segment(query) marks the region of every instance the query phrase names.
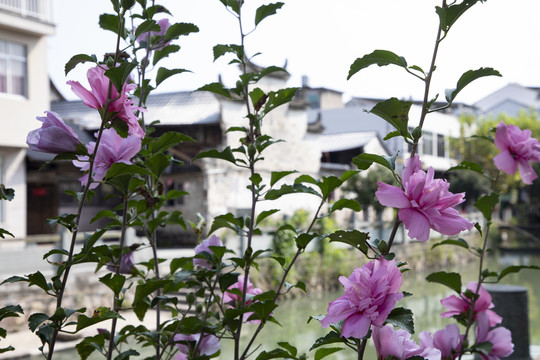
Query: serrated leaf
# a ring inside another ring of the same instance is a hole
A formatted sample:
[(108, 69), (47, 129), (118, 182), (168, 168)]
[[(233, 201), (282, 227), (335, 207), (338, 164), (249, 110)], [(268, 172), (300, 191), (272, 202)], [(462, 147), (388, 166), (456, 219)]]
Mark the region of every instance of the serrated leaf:
[(366, 254), (368, 250), (368, 246), (366, 241), (369, 239), (369, 234), (355, 230), (349, 231), (339, 230), (327, 236), (330, 242), (338, 242), (347, 244), (357, 249)]
[(112, 82), (118, 92), (121, 93), (124, 85), (126, 82), (132, 71), (136, 68), (137, 64), (136, 62), (121, 62), (118, 66), (105, 70), (105, 74)]
[(332, 354), (343, 350), (343, 348), (321, 348), (317, 350), (315, 354), (315, 360), (319, 360), (324, 358)]
[(403, 101), (396, 98), (391, 98), (377, 103), (369, 112), (376, 115), (380, 117), (386, 121), (390, 124), (397, 130), (398, 130), (403, 137), (408, 137), (408, 125), (409, 117), (408, 113), (412, 105), (412, 101)]
[(367, 153), (363, 153), (353, 158), (352, 162), (356, 166), (361, 170), (367, 170), (374, 162), (392, 171), (395, 169), (395, 163), (396, 155), (390, 157), (373, 154)]
[(280, 211), (279, 209), (274, 209), (270, 210), (266, 210), (261, 212), (257, 217), (255, 225), (257, 225), (263, 220), (269, 216)]
[(353, 199), (340, 199), (332, 204), (331, 207), (330, 213), (347, 208), (357, 212), (361, 211), (361, 206), (358, 201), (357, 201)]
[(285, 359), (290, 358), (290, 355), (286, 350), (282, 349), (275, 349), (268, 352), (267, 351), (263, 351), (257, 356), (255, 360), (259, 360), (278, 359)]
[(499, 275), (497, 281), (499, 281), (503, 278), (512, 273), (517, 273), (522, 270), (525, 269), (540, 270), (540, 266), (530, 265), (512, 265), (514, 266), (509, 266), (503, 269)]
[(139, 25), (138, 25), (135, 31), (135, 35), (134, 36), (136, 39), (140, 37), (140, 35), (144, 33), (155, 32), (159, 32), (162, 28), (157, 24), (155, 20), (149, 19), (144, 21)]
[(316, 233), (303, 233), (296, 237), (295, 240), (296, 244), (299, 249), (305, 249), (310, 242), (317, 237)]
[(492, 68), (480, 68), (476, 70), (470, 70), (466, 72), (462, 75), (458, 81), (455, 89), (451, 89), (447, 90), (445, 96), (446, 96), (446, 100), (450, 105), (454, 101), (458, 93), (462, 90), (469, 84), (475, 80), (482, 77), (489, 76), (496, 76), (501, 77), (502, 75), (496, 70)]
[(35, 313), (31, 315), (30, 316), (28, 320), (28, 326), (31, 331), (34, 332), (41, 324), (49, 319), (49, 315), (42, 313)]
[(273, 3), (265, 5), (261, 5), (256, 11), (255, 18), (255, 26), (256, 26), (264, 19), (269, 16), (276, 14), (277, 10), (281, 8), (284, 4), (285, 3), (279, 2), (275, 3)]
[(461, 275), (458, 273), (454, 273), (452, 272), (450, 273), (442, 271), (440, 272), (436, 272), (429, 275), (426, 278), (427, 281), (437, 283), (444, 285), (457, 292), (458, 294), (461, 293), (462, 282), (461, 281)]
[(162, 67), (161, 66), (158, 70), (156, 77), (156, 86), (158, 86), (165, 80), (173, 75), (189, 71), (189, 70), (182, 69), (178, 68), (174, 69), (169, 69)]
[(172, 281), (166, 280), (147, 279), (145, 283), (140, 284), (136, 286), (135, 295), (133, 301), (133, 305), (135, 306), (139, 303), (143, 301), (146, 297), (158, 289), (163, 287)]
[(447, 7), (442, 7), (436, 6), (436, 13), (438, 14), (440, 22), (440, 28), (443, 32), (447, 33), (451, 27), (457, 20), (460, 16), (464, 14), (467, 10), (480, 0), (465, 0), (460, 3), (451, 5)]
[(314, 195), (321, 198), (321, 195), (317, 191), (310, 187), (300, 184), (288, 185), (286, 184), (281, 186), (281, 188), (277, 189), (272, 189), (267, 192), (265, 196), (265, 200), (275, 200), (279, 198), (284, 195), (291, 194), (305, 193)]
[(110, 273), (100, 278), (99, 277), (99, 281), (104, 284), (111, 289), (117, 298), (120, 293), (124, 285), (126, 278), (126, 277), (120, 274), (112, 274)]
[(97, 309), (92, 317), (88, 317), (83, 314), (79, 315), (78, 320), (77, 318), (76, 332), (88, 327), (96, 324), (100, 322), (115, 318), (120, 319), (124, 319), (121, 315), (115, 312), (110, 310), (109, 308), (102, 307)]
[(236, 163), (236, 159), (230, 147), (226, 147), (224, 150), (220, 151), (213, 149), (207, 151), (203, 151), (193, 158), (193, 161), (203, 158), (213, 158), (220, 159), (228, 161), (232, 163)]
[(290, 102), (294, 97), (299, 88), (284, 88), (277, 91), (278, 92), (272, 91), (268, 93), (268, 98), (265, 105), (264, 110), (264, 114), (266, 114), (283, 104)]
[(162, 58), (168, 57), (171, 54), (178, 52), (180, 50), (180, 46), (173, 44), (172, 45), (168, 45), (162, 48), (163, 49), (155, 50), (154, 52), (153, 59), (153, 63), (154, 67)]
[(483, 215), (487, 221), (491, 221), (492, 216), (494, 208), (499, 202), (499, 198), (498, 194), (494, 193), (493, 194), (481, 196), (477, 201), (475, 204), (475, 206), (478, 210), (482, 212)]
[(388, 316), (386, 322), (395, 326), (401, 328), (405, 330), (411, 334), (414, 334), (414, 325), (413, 314), (411, 310), (402, 307), (398, 307), (393, 309)]
[(444, 240), (440, 242), (433, 245), (432, 248), (432, 249), (439, 246), (444, 245), (452, 245), (462, 247), (466, 249), (469, 249), (469, 246), (467, 242), (463, 239), (459, 238), (460, 239), (452, 239)]
[(191, 23), (175, 23), (170, 25), (165, 34), (163, 41), (167, 42), (174, 39), (177, 39), (178, 37), (187, 35), (191, 33), (198, 32), (199, 28), (195, 25)]
[(350, 68), (349, 73), (346, 80), (348, 80), (355, 74), (359, 71), (370, 66), (375, 64), (379, 66), (384, 66), (392, 64), (402, 67), (406, 69), (407, 68), (407, 64), (406, 60), (402, 57), (397, 55), (391, 51), (383, 50), (376, 50), (371, 53), (366, 55), (361, 58), (357, 58), (353, 63)]
[[(331, 332), (324, 336), (325, 337), (318, 338), (309, 350), (311, 351), (322, 346), (335, 343), (345, 343), (346, 339), (341, 337), (339, 334), (334, 331), (331, 331)], [(323, 320), (321, 319), (325, 317), (322, 315), (320, 316), (311, 316), (308, 322), (312, 319), (319, 320), (317, 321)]]
[(70, 60), (66, 63), (64, 69), (65, 75), (66, 75), (79, 64), (81, 63), (90, 62), (97, 63), (97, 57), (94, 55), (81, 54), (77, 54), (77, 55), (72, 56)]
[(228, 97), (226, 98), (232, 99), (231, 95), (229, 90), (225, 88), (223, 84), (218, 82), (213, 83), (207, 84), (197, 89), (196, 91), (206, 91), (214, 93), (223, 96)]
[(479, 164), (472, 162), (466, 161), (462, 161), (461, 163), (455, 166), (448, 169), (447, 171), (462, 170), (468, 170), (476, 172), (483, 174), (483, 170), (481, 166)]
[[(120, 26), (119, 20), (119, 16), (118, 15), (108, 14), (102, 14), (99, 18), (99, 24), (102, 29), (111, 31), (115, 33), (116, 34), (118, 34)], [(119, 35), (124, 39), (126, 39), (127, 35), (127, 31), (125, 27), (120, 28), (120, 33)]]
[(232, 53), (232, 54), (236, 55), (237, 59), (241, 60), (244, 58), (244, 54), (242, 46), (234, 44), (230, 44), (226, 45), (222, 44), (219, 44), (214, 46), (213, 51), (214, 57), (214, 61), (218, 59), (220, 57), (228, 53)]

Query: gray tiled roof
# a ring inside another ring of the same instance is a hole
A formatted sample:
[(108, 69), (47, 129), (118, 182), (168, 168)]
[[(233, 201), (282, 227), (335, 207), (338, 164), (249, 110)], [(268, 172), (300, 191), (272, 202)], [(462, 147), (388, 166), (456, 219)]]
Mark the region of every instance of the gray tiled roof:
[[(205, 92), (173, 92), (169, 93), (152, 94), (148, 96), (147, 103), (148, 111), (144, 114), (145, 122), (148, 124), (158, 119), (162, 125), (181, 125), (202, 124), (219, 123), (220, 105), (219, 101), (213, 94)], [(84, 105), (82, 101), (56, 101), (51, 103), (52, 111), (57, 112), (65, 121), (72, 121), (88, 129), (99, 127), (100, 119), (97, 111)]]
[(321, 152), (333, 152), (346, 150), (353, 149), (365, 146), (367, 143), (377, 137), (377, 133), (372, 131), (370, 132), (352, 132), (339, 134), (335, 134), (321, 135), (318, 139), (321, 148)]

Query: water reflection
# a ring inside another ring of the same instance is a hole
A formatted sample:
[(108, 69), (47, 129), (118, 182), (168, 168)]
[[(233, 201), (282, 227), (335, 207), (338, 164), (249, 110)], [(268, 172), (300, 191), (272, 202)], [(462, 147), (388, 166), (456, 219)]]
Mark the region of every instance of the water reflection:
[[(288, 342), (296, 346), (300, 353), (308, 353), (308, 358), (314, 358), (315, 351), (308, 351), (316, 339), (323, 336), (327, 333), (327, 329), (322, 329), (318, 321), (307, 322), (311, 315), (325, 314), (329, 302), (342, 295), (342, 291), (334, 293), (321, 295), (312, 294), (299, 299), (285, 300), (275, 312), (275, 316), (282, 325), (269, 324), (258, 337), (256, 344), (260, 344), (260, 349), (270, 350), (276, 348), (278, 342)], [(397, 305), (411, 309), (415, 315), (415, 339), (421, 330), (435, 331), (441, 329), (448, 323), (453, 323), (452, 319), (442, 319), (439, 314), (444, 311), (439, 301), (452, 293), (442, 285), (434, 284), (427, 285), (424, 279), (427, 274), (410, 271), (404, 273), (404, 283), (403, 288), (414, 294), (400, 301)], [(528, 288), (530, 332), (530, 341), (532, 346), (540, 346), (540, 289), (539, 272), (532, 270), (524, 270), (519, 273), (510, 275), (501, 283), (520, 285)], [(522, 255), (505, 255), (498, 260), (488, 259), (488, 268), (495, 270), (499, 268), (499, 264), (506, 266), (513, 265), (540, 264), (540, 256)], [(469, 281), (476, 280), (477, 264), (472, 266), (458, 269), (463, 278), (463, 286)], [(352, 360), (358, 358), (349, 348), (329, 356), (328, 359), (345, 360)], [(232, 342), (224, 341), (222, 345), (222, 353), (219, 359), (228, 360), (232, 358)], [(76, 351), (61, 353), (56, 359), (63, 360), (77, 358)], [(365, 359), (375, 359), (375, 353), (370, 342), (366, 351)], [(257, 325), (247, 324), (245, 328), (247, 333), (254, 331)], [(143, 350), (141, 358), (150, 355)], [(35, 357), (28, 360), (36, 360), (42, 358)], [(100, 359), (99, 355), (90, 359)]]

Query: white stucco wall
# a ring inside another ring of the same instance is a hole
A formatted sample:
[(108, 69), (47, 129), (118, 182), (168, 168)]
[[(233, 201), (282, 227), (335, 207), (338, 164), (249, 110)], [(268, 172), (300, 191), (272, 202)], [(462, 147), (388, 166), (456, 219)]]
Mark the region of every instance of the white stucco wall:
[(13, 234), (17, 238), (24, 238), (26, 235), (26, 205), (27, 199), (25, 161), (25, 149), (1, 148), (0, 155), (2, 158), (2, 171), (3, 177), (1, 181), (7, 188), (11, 188), (15, 190), (15, 198), (11, 201), (0, 201), (0, 206), (2, 206), (2, 219), (0, 219), (0, 227), (5, 229)]

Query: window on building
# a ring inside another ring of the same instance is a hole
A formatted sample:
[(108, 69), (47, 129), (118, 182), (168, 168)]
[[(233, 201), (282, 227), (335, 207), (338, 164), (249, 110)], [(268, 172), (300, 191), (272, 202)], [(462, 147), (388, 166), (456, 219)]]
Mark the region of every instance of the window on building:
[(2, 40), (0, 40), (0, 93), (16, 94), (26, 96), (27, 94), (27, 53), (25, 45), (13, 42)]
[(434, 149), (433, 142), (433, 134), (432, 132), (424, 131), (422, 137), (423, 142), (422, 145), (422, 150), (424, 155), (433, 155), (433, 147)]
[(443, 159), (446, 155), (445, 143), (445, 139), (443, 135), (438, 134), (437, 137), (437, 156), (439, 157), (443, 157)]

